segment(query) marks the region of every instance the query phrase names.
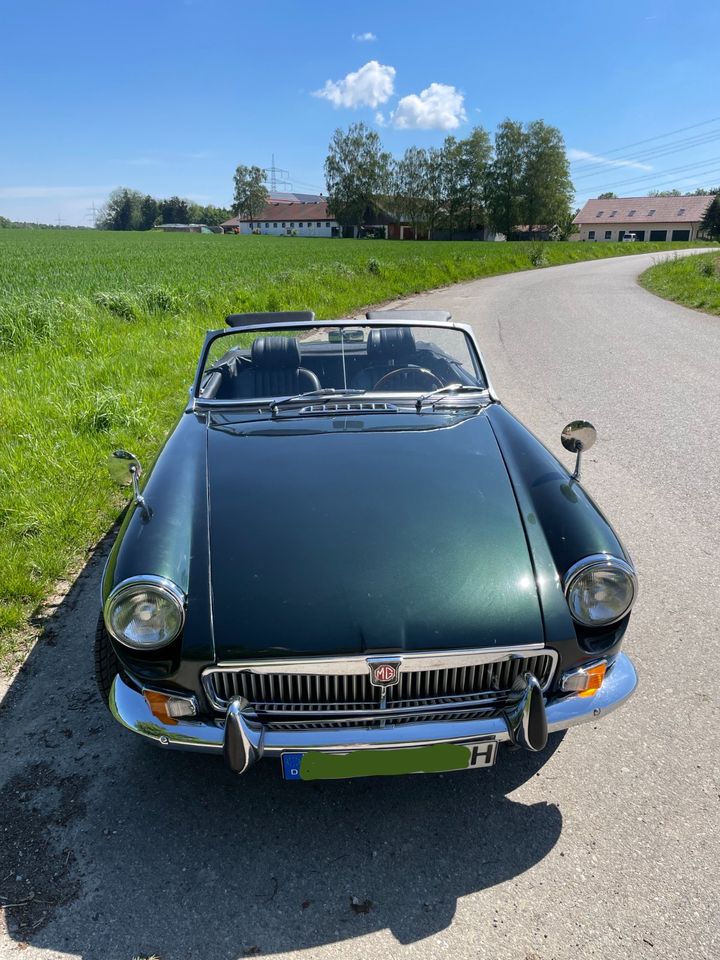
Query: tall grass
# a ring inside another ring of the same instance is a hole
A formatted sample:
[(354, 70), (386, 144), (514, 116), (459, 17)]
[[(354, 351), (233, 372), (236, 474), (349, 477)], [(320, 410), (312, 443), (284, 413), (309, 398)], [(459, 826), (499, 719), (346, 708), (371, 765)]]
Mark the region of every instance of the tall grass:
[(669, 259), (652, 267), (641, 276), (641, 283), (649, 290), (657, 295), (712, 314), (720, 315), (720, 253), (710, 253), (702, 255), (682, 258), (677, 257)]
[(0, 655), (11, 648), (15, 634), (57, 581), (82, 559), (87, 548), (112, 524), (124, 499), (107, 478), (104, 463), (111, 448), (128, 447), (149, 465), (161, 439), (183, 406), (205, 329), (222, 326), (225, 313), (249, 310), (313, 309), (320, 318), (338, 316), (360, 307), (461, 280), (547, 265), (669, 248), (667, 244), (558, 244), (406, 243), (219, 236), (0, 230), (0, 615)]

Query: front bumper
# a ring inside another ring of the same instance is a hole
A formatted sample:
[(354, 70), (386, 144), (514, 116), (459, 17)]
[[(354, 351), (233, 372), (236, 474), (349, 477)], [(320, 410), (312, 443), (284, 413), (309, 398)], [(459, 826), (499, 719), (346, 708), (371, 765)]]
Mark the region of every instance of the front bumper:
[[(409, 723), (383, 727), (363, 728), (356, 727), (309, 730), (269, 730), (243, 715), (241, 703), (233, 700), (226, 717), (215, 719), (180, 719), (171, 724), (162, 723), (151, 712), (141, 692), (117, 676), (111, 689), (109, 707), (115, 718), (128, 729), (164, 746), (179, 749), (224, 753), (232, 769), (242, 773), (254, 761), (265, 756), (280, 756), (283, 752), (336, 751), (424, 745), (435, 743), (462, 742), (483, 737), (518, 743), (531, 749), (539, 749), (524, 741), (520, 714), (480, 720)], [(565, 695), (548, 699), (544, 712), (548, 733), (556, 732), (584, 722), (600, 719), (624, 703), (637, 687), (637, 675), (632, 661), (621, 652), (609, 670), (600, 690), (592, 696)], [(525, 716), (529, 717), (530, 699)]]

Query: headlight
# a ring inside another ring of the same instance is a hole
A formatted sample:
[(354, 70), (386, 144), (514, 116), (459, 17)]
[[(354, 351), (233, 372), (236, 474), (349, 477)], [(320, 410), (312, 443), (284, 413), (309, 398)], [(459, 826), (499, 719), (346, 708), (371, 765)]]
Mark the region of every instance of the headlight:
[(633, 569), (626, 561), (606, 555), (595, 555), (586, 558), (572, 566), (564, 578), (564, 589), (571, 614), (576, 621), (586, 626), (605, 626), (618, 621), (629, 612), (637, 592), (637, 579)]
[(163, 578), (151, 576), (131, 578), (118, 585), (109, 596), (104, 606), (104, 619), (108, 632), (117, 640), (125, 645), (136, 649), (153, 650), (168, 644), (176, 637), (182, 628), (184, 620), (184, 595), (174, 583)]

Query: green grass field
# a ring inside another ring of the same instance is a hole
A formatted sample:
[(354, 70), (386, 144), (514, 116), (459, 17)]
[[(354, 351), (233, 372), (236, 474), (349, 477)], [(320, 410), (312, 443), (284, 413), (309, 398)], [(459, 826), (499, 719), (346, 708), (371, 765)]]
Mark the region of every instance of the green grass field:
[(108, 451), (123, 446), (138, 454), (146, 465), (183, 405), (205, 329), (222, 326), (224, 315), (232, 311), (312, 308), (321, 319), (338, 316), (360, 307), (466, 279), (575, 261), (667, 249), (669, 244), (406, 243), (225, 236), (2, 230), (0, 238), (0, 659), (18, 649), (28, 617), (59, 580), (78, 567), (90, 546), (114, 523), (124, 499), (105, 474)]
[(671, 259), (652, 267), (641, 276), (640, 281), (649, 290), (659, 296), (715, 315), (720, 315), (720, 253), (715, 252), (692, 257)]

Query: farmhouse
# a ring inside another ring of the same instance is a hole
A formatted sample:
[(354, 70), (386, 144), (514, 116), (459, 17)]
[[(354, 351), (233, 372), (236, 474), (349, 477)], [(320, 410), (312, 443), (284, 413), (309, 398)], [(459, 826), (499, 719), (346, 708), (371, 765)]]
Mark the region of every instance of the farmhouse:
[(315, 237), (330, 237), (339, 235), (339, 225), (328, 212), (327, 201), (281, 200), (269, 200), (265, 207), (251, 223), (247, 217), (233, 217), (221, 224), (226, 232), (236, 231), (242, 234), (249, 234), (254, 231), (262, 234)]
[(580, 241), (622, 241), (626, 234), (633, 233), (638, 241), (691, 241), (696, 239), (700, 231), (700, 224), (706, 211), (715, 198), (711, 196), (681, 196), (677, 197), (648, 197), (597, 199), (589, 200), (572, 222), (579, 227)]

